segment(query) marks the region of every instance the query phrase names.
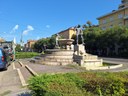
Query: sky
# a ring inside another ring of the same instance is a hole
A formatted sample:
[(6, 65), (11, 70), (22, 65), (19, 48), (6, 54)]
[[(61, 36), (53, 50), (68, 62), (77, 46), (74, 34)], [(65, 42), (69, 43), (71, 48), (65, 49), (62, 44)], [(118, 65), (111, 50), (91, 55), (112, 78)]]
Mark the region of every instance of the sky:
[(45, 38), (57, 33), (61, 31), (77, 25), (80, 24), (80, 25), (85, 24), (88, 20), (92, 22), (92, 24), (98, 24), (98, 20), (96, 18), (108, 13), (109, 13), (113, 10), (117, 10), (118, 9), (118, 5), (121, 4), (121, 0), (0, 0), (0, 37), (4, 38), (5, 40), (10, 41), (16, 38), (16, 42), (19, 43), (22, 35), (22, 38), (25, 44), (27, 41), (28, 40), (37, 40), (41, 38)]

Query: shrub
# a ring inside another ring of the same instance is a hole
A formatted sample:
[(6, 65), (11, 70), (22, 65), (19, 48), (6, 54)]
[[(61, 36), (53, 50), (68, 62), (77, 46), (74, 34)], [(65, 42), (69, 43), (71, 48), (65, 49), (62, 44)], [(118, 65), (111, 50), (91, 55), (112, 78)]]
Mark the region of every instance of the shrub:
[(84, 81), (79, 78), (78, 76), (72, 73), (67, 73), (69, 74), (65, 74), (49, 75), (47, 74), (38, 76), (36, 77), (31, 78), (29, 81), (29, 89), (33, 90), (32, 91), (32, 94), (35, 96), (64, 96), (62, 95), (67, 96), (84, 96), (84, 94), (81, 89), (83, 84), (84, 84)]
[(31, 91), (32, 89), (32, 92), (33, 96), (128, 96), (128, 89), (127, 91), (128, 85), (128, 72), (111, 73), (107, 72), (85, 72), (81, 73), (72, 73), (60, 74), (50, 75), (46, 74), (34, 77), (31, 78), (28, 82), (29, 82), (29, 86), (28, 86)]
[[(106, 73), (100, 72), (90, 72), (89, 75), (87, 71), (87, 73), (81, 73), (77, 74), (82, 78), (85, 77), (83, 78), (87, 81), (86, 82), (84, 86), (84, 89), (94, 94), (96, 94), (100, 96), (120, 96), (124, 95), (126, 90), (124, 84), (125, 83), (122, 77), (114, 74), (119, 74), (117, 73), (112, 73), (104, 72)], [(89, 77), (93, 77), (94, 78), (89, 78)]]

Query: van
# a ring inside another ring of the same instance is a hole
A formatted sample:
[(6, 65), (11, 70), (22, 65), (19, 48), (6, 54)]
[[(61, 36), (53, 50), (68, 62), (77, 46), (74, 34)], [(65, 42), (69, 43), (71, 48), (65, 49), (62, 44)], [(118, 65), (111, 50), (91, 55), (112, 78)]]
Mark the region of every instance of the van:
[(0, 69), (8, 70), (7, 69), (7, 68), (10, 63), (10, 61), (9, 54), (6, 52), (1, 48), (0, 49)]

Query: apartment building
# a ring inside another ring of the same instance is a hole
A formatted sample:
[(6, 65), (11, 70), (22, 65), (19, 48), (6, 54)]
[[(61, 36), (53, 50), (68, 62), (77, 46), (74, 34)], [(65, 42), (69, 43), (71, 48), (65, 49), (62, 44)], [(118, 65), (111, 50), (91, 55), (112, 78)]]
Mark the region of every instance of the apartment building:
[(73, 35), (77, 34), (76, 33), (74, 27), (70, 27), (72, 28), (69, 28), (58, 33), (62, 38), (67, 39), (71, 39)]
[(24, 46), (24, 51), (33, 51), (33, 46), (36, 42), (38, 40), (28, 40), (26, 44)]
[(104, 15), (97, 18), (99, 22), (99, 27), (103, 29), (104, 30), (108, 28), (112, 28), (114, 26), (128, 26), (128, 0), (121, 0), (121, 4), (119, 5), (118, 10), (113, 10), (113, 11), (109, 13)]

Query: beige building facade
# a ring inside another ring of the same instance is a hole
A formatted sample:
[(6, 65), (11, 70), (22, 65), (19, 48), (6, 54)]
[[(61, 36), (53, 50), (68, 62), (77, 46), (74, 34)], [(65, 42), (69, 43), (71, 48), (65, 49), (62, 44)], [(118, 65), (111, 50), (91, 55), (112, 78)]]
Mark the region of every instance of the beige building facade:
[(33, 46), (36, 42), (38, 40), (28, 40), (26, 44), (24, 46), (24, 51), (33, 51)]
[(0, 37), (0, 42), (5, 42), (5, 40), (4, 39)]
[(69, 28), (58, 33), (62, 38), (67, 39), (71, 39), (73, 35), (77, 35), (76, 34), (74, 27), (70, 27), (72, 28)]
[(119, 5), (118, 10), (113, 10), (112, 12), (97, 18), (99, 22), (99, 27), (104, 30), (108, 28), (111, 28), (115, 26), (127, 26), (128, 28), (128, 0), (122, 0), (121, 2), (123, 3)]

